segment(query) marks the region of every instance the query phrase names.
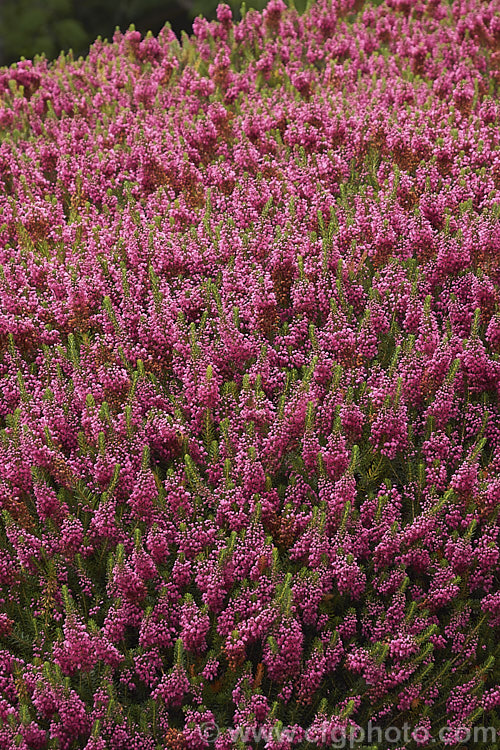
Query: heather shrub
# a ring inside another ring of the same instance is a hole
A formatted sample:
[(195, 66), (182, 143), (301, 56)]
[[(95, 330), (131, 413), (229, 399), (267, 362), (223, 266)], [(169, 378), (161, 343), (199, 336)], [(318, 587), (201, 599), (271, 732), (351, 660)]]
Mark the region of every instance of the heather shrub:
[[(130, 31), (93, 45), (87, 58), (19, 63), (0, 72), (0, 748), (126, 750), (331, 747), (335, 733), (365, 731), (370, 721), (382, 730), (419, 729), (396, 747), (460, 747), (463, 730), (499, 726), (500, 305), (499, 3), (474, 0), (366, 3), (349, 0), (312, 2), (303, 13), (274, 0), (261, 12), (247, 11), (237, 24), (228, 5), (218, 6), (216, 22), (199, 19), (180, 43), (167, 25), (157, 38)], [(351, 747), (395, 748), (390, 738), (366, 744), (351, 735)], [(490, 735), (473, 746), (495, 747)]]

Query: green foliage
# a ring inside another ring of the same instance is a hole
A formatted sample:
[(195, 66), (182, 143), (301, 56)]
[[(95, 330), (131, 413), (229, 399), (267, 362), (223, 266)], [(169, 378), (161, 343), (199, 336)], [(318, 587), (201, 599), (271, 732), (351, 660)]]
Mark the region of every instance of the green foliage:
[(23, 56), (28, 58), (43, 52), (49, 58), (56, 56), (61, 49), (72, 48), (76, 51), (83, 51), (90, 41), (88, 33), (81, 22), (75, 16), (75, 9), (71, 0), (19, 0), (3, 0), (0, 19), (0, 57), (2, 61), (9, 62)]
[(189, 3), (172, 0), (165, 2), (158, 0), (89, 0), (79, 3), (74, 0), (3, 0), (0, 4), (0, 64), (10, 64), (22, 57), (31, 58), (42, 53), (49, 59), (55, 58), (61, 50), (72, 49), (76, 56), (85, 55), (89, 46), (99, 36), (110, 39), (118, 25), (124, 31), (132, 22), (143, 35), (149, 30), (158, 33), (168, 20), (177, 34), (182, 28), (190, 31), (193, 17)]

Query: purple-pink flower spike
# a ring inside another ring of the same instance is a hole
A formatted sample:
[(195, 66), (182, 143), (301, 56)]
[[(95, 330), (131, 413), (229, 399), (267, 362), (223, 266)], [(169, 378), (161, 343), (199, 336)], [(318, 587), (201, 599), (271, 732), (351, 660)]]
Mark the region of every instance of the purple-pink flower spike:
[[(500, 730), (500, 552), (500, 154), (500, 1), (471, 0), (314, 0), (303, 14), (279, 0), (271, 0), (262, 13), (250, 9), (238, 22), (227, 4), (218, 7), (215, 21), (198, 19), (180, 44), (167, 25), (157, 38), (130, 30), (93, 45), (87, 58), (25, 61), (0, 70), (0, 748), (84, 750), (193, 750), (262, 747), (272, 750), (328, 745), (339, 734), (352, 743), (371, 723), (385, 735), (376, 747), (394, 748), (388, 733), (417, 727), (397, 748), (449, 747), (477, 727)], [(496, 747), (491, 735), (476, 747)]]

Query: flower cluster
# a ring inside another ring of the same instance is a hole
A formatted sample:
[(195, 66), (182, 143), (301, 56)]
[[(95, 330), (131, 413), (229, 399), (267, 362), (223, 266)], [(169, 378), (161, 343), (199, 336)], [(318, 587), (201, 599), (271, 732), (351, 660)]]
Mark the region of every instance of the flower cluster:
[[(262, 13), (250, 9), (237, 23), (223, 4), (212, 22), (199, 18), (181, 44), (167, 25), (157, 38), (130, 30), (93, 45), (86, 59), (24, 60), (0, 73), (0, 746), (24, 750), (204, 749), (203, 724), (214, 721), (223, 731), (215, 746), (230, 749), (231, 727), (362, 727), (376, 720), (380, 726), (500, 726), (499, 638), (500, 359), (500, 5), (498, 0), (314, 0), (304, 13), (273, 0)], [(267, 747), (291, 746), (278, 738)]]

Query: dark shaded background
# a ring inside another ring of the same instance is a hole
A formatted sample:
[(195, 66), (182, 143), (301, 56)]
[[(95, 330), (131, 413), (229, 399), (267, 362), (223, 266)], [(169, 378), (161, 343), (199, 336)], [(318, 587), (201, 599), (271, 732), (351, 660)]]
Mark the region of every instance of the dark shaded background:
[[(191, 34), (193, 19), (200, 14), (210, 18), (214, 18), (218, 0), (0, 0), (0, 65), (8, 65), (23, 57), (32, 58), (37, 54), (44, 53), (50, 59), (56, 57), (61, 50), (72, 49), (76, 56), (85, 55), (90, 44), (99, 36), (111, 39), (117, 25), (124, 31), (133, 23), (138, 30), (145, 34), (149, 29), (156, 35), (168, 21), (178, 36), (183, 29)], [(226, 0), (232, 7), (235, 17), (239, 17), (240, 0)], [(266, 5), (266, 0), (253, 0), (246, 5), (261, 9)]]

